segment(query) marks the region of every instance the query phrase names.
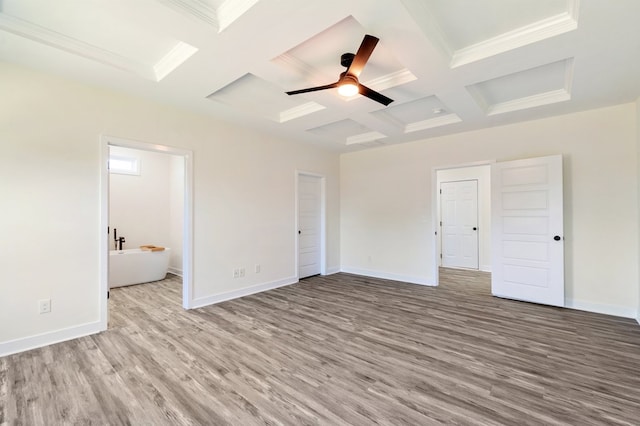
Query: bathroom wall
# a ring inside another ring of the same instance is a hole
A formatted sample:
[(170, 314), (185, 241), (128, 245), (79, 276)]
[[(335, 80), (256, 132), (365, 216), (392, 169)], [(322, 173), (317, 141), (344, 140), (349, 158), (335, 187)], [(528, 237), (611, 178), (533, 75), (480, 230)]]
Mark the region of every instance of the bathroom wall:
[(118, 147), (110, 147), (110, 155), (139, 158), (140, 167), (140, 175), (120, 174), (111, 172), (109, 177), (110, 183), (110, 219), (111, 241), (113, 245), (113, 232), (116, 228), (118, 237), (125, 236), (124, 248), (136, 248), (143, 244), (151, 244), (165, 246), (170, 246), (170, 180), (170, 159), (168, 155), (157, 153)]

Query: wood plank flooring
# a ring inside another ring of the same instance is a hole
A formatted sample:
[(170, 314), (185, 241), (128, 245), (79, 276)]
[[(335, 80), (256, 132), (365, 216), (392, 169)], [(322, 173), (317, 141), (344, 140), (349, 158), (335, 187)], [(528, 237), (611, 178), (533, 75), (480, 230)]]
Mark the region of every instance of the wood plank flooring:
[(640, 425), (640, 326), (632, 320), (506, 300), (490, 297), (488, 274), (442, 269), (440, 287), (433, 288), (343, 274), (309, 278), (298, 284), (192, 311), (180, 308), (181, 286), (176, 277), (158, 283), (112, 289), (110, 304), (110, 328), (107, 332), (11, 356), (0, 358), (0, 425), (110, 424), (177, 425), (277, 425), (466, 424), (489, 425)]

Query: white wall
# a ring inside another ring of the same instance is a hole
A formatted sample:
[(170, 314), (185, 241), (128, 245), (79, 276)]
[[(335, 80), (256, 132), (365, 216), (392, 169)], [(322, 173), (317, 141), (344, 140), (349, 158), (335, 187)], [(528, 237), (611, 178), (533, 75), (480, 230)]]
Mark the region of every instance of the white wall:
[[(327, 179), (327, 255), (329, 269), (339, 269), (339, 161), (337, 155), (299, 143), (278, 140), (261, 133), (167, 106), (2, 63), (0, 67), (0, 197), (0, 234), (6, 244), (0, 245), (0, 266), (3, 276), (0, 286), (0, 355), (96, 331), (99, 325), (100, 235), (100, 202), (101, 134), (192, 150), (194, 163), (193, 260), (194, 294), (203, 303), (231, 294), (295, 281), (295, 169), (306, 170), (325, 175)], [(52, 298), (52, 313), (38, 315), (38, 299)], [(232, 279), (232, 269), (246, 266), (247, 276)], [(262, 264), (262, 272), (256, 275), (250, 265)]]
[[(477, 180), (478, 184), (478, 246), (479, 270), (489, 272), (491, 271), (491, 193), (490, 178), (491, 172), (490, 165), (485, 165), (481, 166), (477, 166), (457, 168), (449, 168), (437, 171), (436, 179), (437, 181), (436, 188), (440, 188), (440, 183), (445, 182), (472, 180)], [(438, 227), (436, 259), (441, 266), (441, 260), (439, 255), (441, 251), (441, 229)], [(439, 224), (441, 216), (440, 196), (437, 196), (437, 204), (436, 208), (437, 216), (436, 220)]]
[(557, 154), (564, 154), (565, 269), (566, 297), (569, 306), (631, 317), (636, 316), (638, 301), (638, 181), (636, 135), (636, 115), (634, 103), (431, 139), (341, 155), (341, 249), (343, 270), (400, 278), (419, 283), (434, 283), (435, 230), (432, 203), (432, 170), (437, 167), (491, 160), (501, 161)]

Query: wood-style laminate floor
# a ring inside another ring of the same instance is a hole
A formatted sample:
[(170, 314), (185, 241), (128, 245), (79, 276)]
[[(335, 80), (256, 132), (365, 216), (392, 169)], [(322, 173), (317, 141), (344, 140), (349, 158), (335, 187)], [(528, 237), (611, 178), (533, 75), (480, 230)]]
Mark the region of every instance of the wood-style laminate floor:
[(640, 425), (640, 326), (632, 320), (491, 298), (488, 274), (443, 270), (440, 287), (433, 288), (342, 274), (307, 279), (294, 285), (196, 310), (183, 311), (180, 305), (180, 282), (175, 278), (152, 284), (112, 289), (110, 304), (110, 329), (103, 333), (0, 359), (0, 425), (110, 424), (303, 425), (439, 424)]

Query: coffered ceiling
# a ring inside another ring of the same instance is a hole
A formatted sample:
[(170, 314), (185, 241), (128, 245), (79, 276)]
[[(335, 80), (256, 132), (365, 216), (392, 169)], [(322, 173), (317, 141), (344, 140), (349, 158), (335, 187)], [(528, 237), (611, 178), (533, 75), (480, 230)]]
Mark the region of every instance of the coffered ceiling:
[[(343, 152), (369, 148), (633, 101), (640, 96), (640, 0), (631, 0), (273, 0), (0, 0), (0, 59), (163, 102), (255, 128), (274, 135)], [(355, 53), (366, 33), (381, 39), (360, 76), (360, 82), (394, 100), (388, 107), (362, 96), (342, 97), (333, 89), (289, 96), (284, 91), (334, 83), (343, 70), (339, 57), (346, 52)]]

